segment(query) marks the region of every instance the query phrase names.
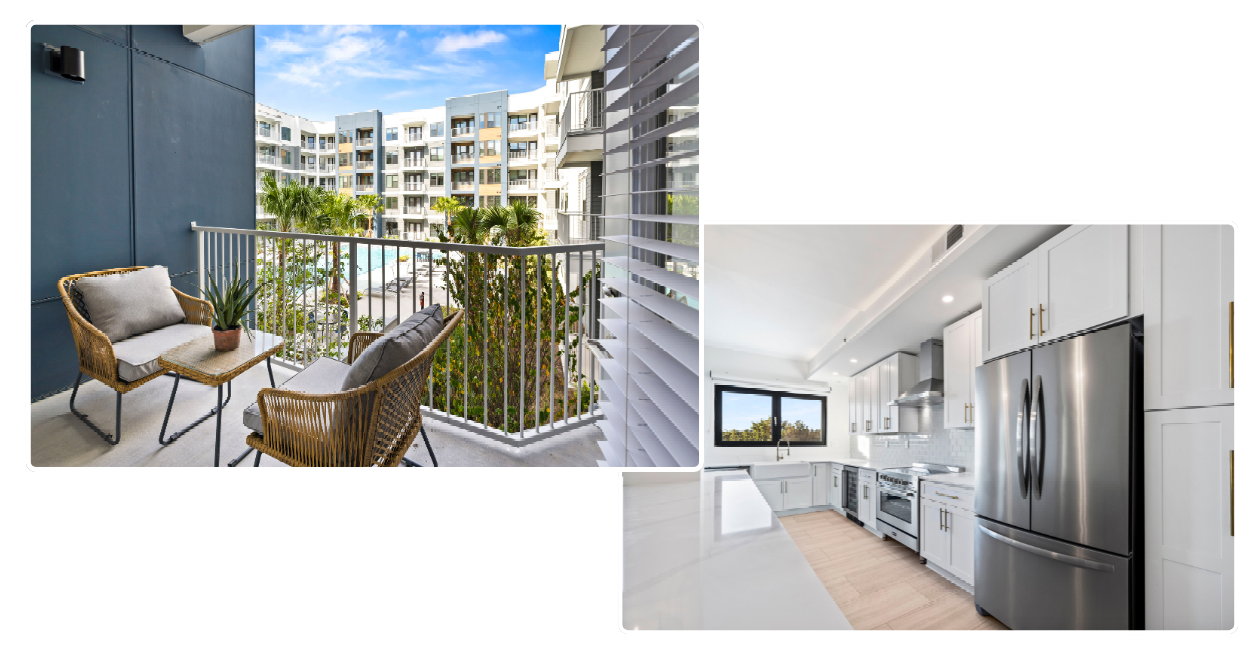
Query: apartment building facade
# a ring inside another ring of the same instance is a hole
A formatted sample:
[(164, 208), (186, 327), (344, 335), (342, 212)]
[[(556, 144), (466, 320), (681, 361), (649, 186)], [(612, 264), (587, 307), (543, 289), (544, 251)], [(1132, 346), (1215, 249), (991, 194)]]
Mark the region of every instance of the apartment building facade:
[[(335, 116), (332, 121), (313, 121), (258, 104), (255, 124), (257, 192), (261, 193), (263, 176), (273, 176), (281, 185), (291, 181), (354, 196), (375, 194), (384, 204), (375, 221), (375, 234), (423, 241), (445, 229), (445, 216), (433, 208), (438, 198), (451, 197), (470, 207), (485, 207), (521, 201), (541, 211), (544, 229), (554, 236), (566, 178), (556, 163), (560, 101), (555, 89), (549, 86), (519, 94), (497, 91), (450, 98), (440, 107), (388, 114), (374, 110)], [(275, 218), (264, 213), (259, 202), (255, 208), (259, 222), (271, 222)]]

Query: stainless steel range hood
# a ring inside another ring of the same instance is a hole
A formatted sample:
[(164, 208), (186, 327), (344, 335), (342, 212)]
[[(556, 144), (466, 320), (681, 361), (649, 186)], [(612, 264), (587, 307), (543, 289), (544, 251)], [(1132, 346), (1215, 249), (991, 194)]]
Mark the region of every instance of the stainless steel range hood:
[(943, 383), (943, 340), (931, 338), (921, 343), (919, 357), (919, 369), (921, 378), (918, 383), (895, 399), (888, 402), (889, 406), (906, 407), (924, 407), (942, 404), (944, 388)]

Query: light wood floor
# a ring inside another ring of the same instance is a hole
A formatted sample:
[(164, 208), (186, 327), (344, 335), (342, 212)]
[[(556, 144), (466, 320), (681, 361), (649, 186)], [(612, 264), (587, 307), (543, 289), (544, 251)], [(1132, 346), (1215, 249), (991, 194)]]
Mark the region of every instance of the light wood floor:
[(893, 539), (883, 540), (833, 510), (782, 517), (781, 521), (854, 628), (911, 630), (918, 629), (968, 630), (973, 629), (1008, 629), (993, 617), (982, 617), (975, 610), (973, 596), (953, 584), (919, 562), (917, 554)]

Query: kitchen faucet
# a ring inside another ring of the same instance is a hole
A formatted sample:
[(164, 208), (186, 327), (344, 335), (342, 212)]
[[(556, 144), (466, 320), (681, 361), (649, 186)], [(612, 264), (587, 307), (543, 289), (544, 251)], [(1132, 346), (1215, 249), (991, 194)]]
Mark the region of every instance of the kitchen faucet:
[[(779, 441), (776, 447), (776, 453), (777, 461), (780, 461), (784, 458), (781, 454), (781, 447), (782, 441)], [(787, 453), (786, 454), (789, 458), (790, 450), (789, 440), (785, 440), (786, 442)]]

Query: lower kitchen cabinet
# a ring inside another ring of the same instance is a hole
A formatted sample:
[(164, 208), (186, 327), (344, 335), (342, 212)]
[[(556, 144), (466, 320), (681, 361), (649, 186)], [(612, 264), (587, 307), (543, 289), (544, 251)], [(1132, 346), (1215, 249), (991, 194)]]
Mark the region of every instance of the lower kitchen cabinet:
[(829, 474), (830, 464), (824, 463), (812, 463), (813, 470), (811, 492), (811, 506), (820, 506), (830, 504), (830, 478)]
[(829, 499), (829, 505), (839, 508), (843, 508), (843, 495), (842, 478), (843, 470), (841, 466), (833, 466), (830, 470), (830, 484), (828, 489)]
[[(920, 545), (920, 556), (937, 567), (948, 572), (970, 585), (974, 585), (974, 540), (975, 516), (971, 506), (963, 506), (960, 500), (965, 499), (972, 502), (972, 494), (957, 493), (958, 503), (945, 503), (926, 496), (921, 500)], [(937, 486), (924, 486), (924, 496)]]
[(766, 500), (773, 511), (781, 511), (784, 507), (784, 490), (783, 481), (779, 480), (764, 480), (755, 482), (757, 487)]
[(877, 491), (875, 473), (872, 469), (861, 469), (859, 475), (858, 519), (872, 530), (877, 531), (876, 512)]
[(1235, 568), (1233, 448), (1234, 444), (1234, 406), (1224, 406), (1147, 412), (1145, 416), (1145, 535), (1146, 629), (1190, 629), (1231, 630), (1235, 624), (1234, 609)]

